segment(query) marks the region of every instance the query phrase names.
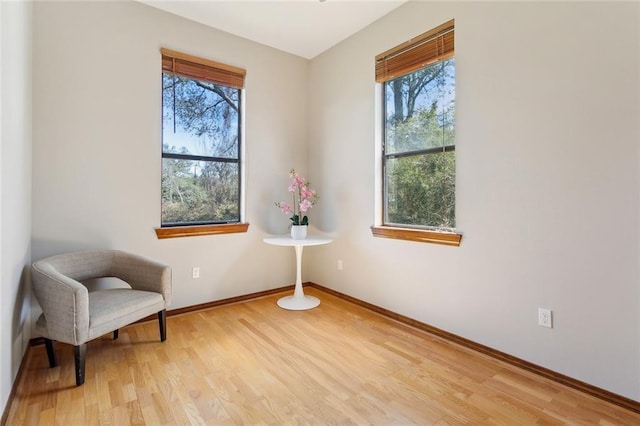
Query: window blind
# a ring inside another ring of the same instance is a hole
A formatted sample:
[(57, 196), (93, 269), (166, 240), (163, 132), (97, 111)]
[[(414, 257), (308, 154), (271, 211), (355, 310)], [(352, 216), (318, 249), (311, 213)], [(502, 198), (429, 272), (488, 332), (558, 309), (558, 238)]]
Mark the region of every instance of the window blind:
[(162, 71), (195, 79), (207, 81), (215, 84), (219, 84), (239, 89), (244, 88), (244, 81), (246, 74), (246, 70), (228, 65), (163, 48), (161, 48), (162, 60)]
[(417, 70), (432, 63), (449, 58), (454, 56), (454, 20), (451, 20), (421, 35), (376, 56), (375, 74), (376, 82), (381, 83)]

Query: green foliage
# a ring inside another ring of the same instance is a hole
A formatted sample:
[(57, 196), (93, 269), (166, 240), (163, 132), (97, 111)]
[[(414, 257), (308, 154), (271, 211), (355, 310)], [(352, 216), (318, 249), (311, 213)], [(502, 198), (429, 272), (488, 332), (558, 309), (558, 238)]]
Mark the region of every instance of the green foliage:
[(307, 225), (309, 224), (309, 220), (307, 215), (299, 216), (301, 215), (295, 214), (290, 218), (292, 225)]
[(404, 157), (393, 160), (387, 161), (387, 222), (391, 223), (421, 226), (426, 224), (436, 227), (451, 228), (455, 227), (455, 152), (443, 152), (435, 154)]
[(163, 223), (192, 223), (238, 221), (239, 217), (237, 168), (236, 164), (203, 162), (198, 161), (164, 158), (163, 162), (162, 177), (162, 211)]

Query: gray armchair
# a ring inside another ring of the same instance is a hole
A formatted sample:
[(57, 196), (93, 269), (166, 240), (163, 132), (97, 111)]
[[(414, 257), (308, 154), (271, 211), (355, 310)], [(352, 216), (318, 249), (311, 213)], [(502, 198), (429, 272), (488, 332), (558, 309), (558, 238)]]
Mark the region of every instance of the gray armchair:
[[(166, 341), (166, 309), (171, 299), (171, 270), (168, 266), (131, 254), (115, 250), (89, 250), (54, 256), (37, 261), (32, 266), (33, 290), (43, 312), (35, 324), (35, 331), (44, 338), (50, 367), (55, 367), (57, 363), (54, 347), (54, 341), (70, 344), (74, 346), (76, 380), (78, 386), (84, 383), (85, 374), (86, 342), (113, 331), (114, 339), (118, 339), (118, 329), (157, 312), (161, 341)], [(101, 277), (115, 277), (127, 283), (130, 287), (90, 291), (82, 282)]]

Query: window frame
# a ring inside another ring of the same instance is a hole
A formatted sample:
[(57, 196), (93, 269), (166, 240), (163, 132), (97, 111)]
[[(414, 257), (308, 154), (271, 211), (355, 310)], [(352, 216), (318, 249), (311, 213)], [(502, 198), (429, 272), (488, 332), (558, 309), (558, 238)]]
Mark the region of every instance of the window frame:
[(162, 210), (160, 214), (160, 228), (154, 228), (158, 239), (246, 232), (250, 224), (243, 222), (244, 212), (244, 191), (245, 187), (244, 174), (244, 80), (247, 72), (243, 69), (168, 49), (161, 48), (162, 65), (161, 79), (166, 74), (175, 75), (197, 81), (202, 81), (225, 86), (238, 90), (238, 141), (236, 158), (185, 154), (165, 152), (161, 137), (161, 170), (163, 166), (162, 163), (165, 158), (222, 163), (232, 163), (237, 165), (238, 177), (237, 187), (238, 195), (237, 205), (238, 211), (238, 220), (195, 222), (163, 223)]
[[(376, 214), (376, 224), (371, 227), (372, 235), (376, 237), (440, 244), (452, 246), (460, 246), (462, 235), (456, 228), (450, 229), (444, 229), (433, 226), (420, 226), (387, 222), (387, 160), (397, 158), (455, 151), (455, 144), (436, 148), (427, 148), (413, 151), (395, 152), (391, 154), (386, 154), (386, 115), (387, 111), (385, 87), (386, 82), (399, 78), (454, 56), (454, 45), (455, 21), (451, 20), (429, 31), (376, 56), (376, 82), (379, 87), (377, 96), (380, 108), (376, 108), (376, 115), (381, 118), (381, 133), (379, 139), (380, 154), (375, 156), (380, 171), (377, 175), (381, 185), (375, 185), (379, 192), (379, 208)], [(434, 46), (433, 40), (442, 40), (440, 47)]]

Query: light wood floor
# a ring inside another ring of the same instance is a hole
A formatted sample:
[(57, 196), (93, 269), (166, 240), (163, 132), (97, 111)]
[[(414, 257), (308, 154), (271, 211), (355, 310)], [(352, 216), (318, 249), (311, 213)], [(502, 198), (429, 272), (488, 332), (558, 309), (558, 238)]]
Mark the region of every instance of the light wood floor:
[(625, 425), (640, 424), (640, 415), (633, 413), (385, 318), (314, 288), (305, 291), (322, 299), (319, 308), (302, 312), (281, 310), (275, 303), (280, 295), (168, 318), (167, 342), (159, 343), (156, 322), (133, 325), (121, 330), (119, 339), (114, 341), (107, 335), (88, 344), (85, 385), (76, 388), (74, 380), (73, 354), (70, 346), (58, 345), (59, 368), (48, 368), (44, 346), (32, 347), (28, 354), (25, 369), (9, 412), (8, 425), (102, 425), (297, 424), (431, 424), (446, 425), (469, 424), (546, 424)]

